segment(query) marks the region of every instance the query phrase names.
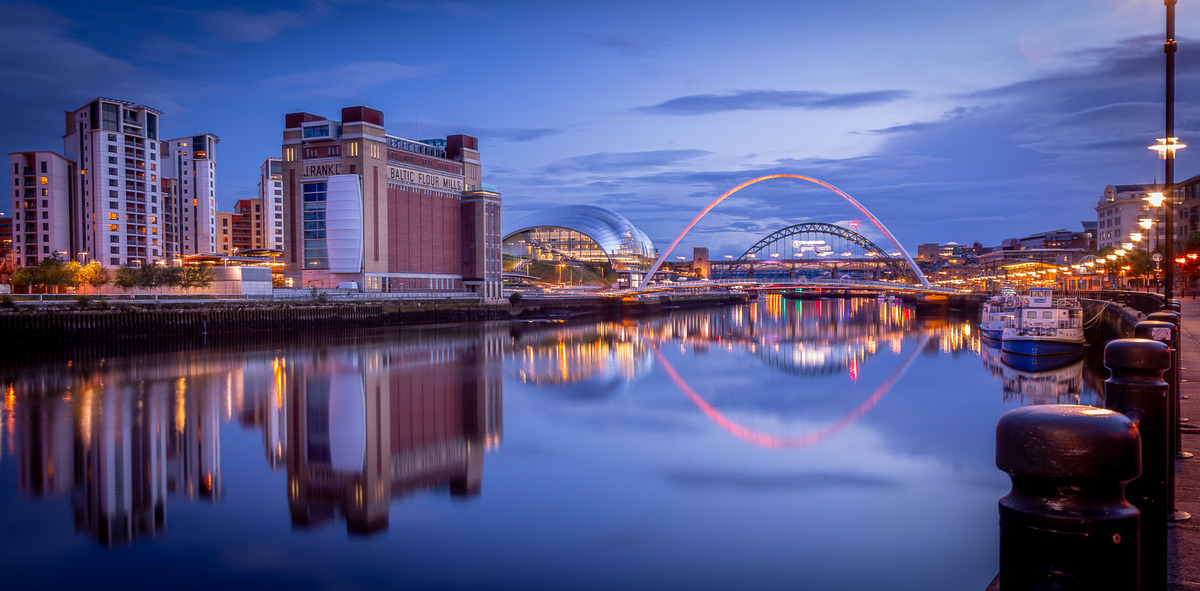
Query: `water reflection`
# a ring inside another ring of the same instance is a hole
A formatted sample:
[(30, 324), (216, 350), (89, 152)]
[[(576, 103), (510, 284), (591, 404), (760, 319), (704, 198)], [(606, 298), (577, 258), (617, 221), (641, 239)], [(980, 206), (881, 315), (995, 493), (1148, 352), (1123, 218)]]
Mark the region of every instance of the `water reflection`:
[(387, 527), (390, 502), (415, 491), (444, 488), (454, 497), (471, 497), (480, 494), (484, 452), (498, 446), (502, 435), (502, 385), (498, 367), (490, 362), (499, 349), (492, 338), (481, 342), (413, 343), (407, 346), (389, 346), (300, 353), (287, 360), (287, 424), (295, 434), (292, 453), (287, 454), (289, 508), (294, 525), (314, 525), (341, 516), (351, 533), (372, 533)]
[(446, 490), (451, 496), (479, 495), (484, 451), (497, 447), (502, 435), (501, 329), (449, 338), (370, 339), (350, 344), (313, 344), (294, 350), (183, 353), (78, 359), (16, 370), (6, 381), (3, 422), (7, 453), (17, 457), (20, 493), (39, 498), (70, 497), (76, 528), (108, 547), (154, 536), (165, 529), (168, 497), (216, 504), (223, 497), (221, 424), (233, 420), (261, 432), (263, 453), (270, 470), (287, 469), (288, 503), (294, 526), (307, 527), (334, 519), (345, 519), (349, 532), (368, 533), (387, 527), (389, 501), (419, 490)]
[[(1081, 364), (1043, 375), (1022, 374), (1004, 366), (973, 329), (972, 319), (918, 317), (899, 302), (864, 299), (793, 300), (772, 296), (748, 306), (682, 311), (647, 319), (591, 323), (532, 323), (369, 331), (266, 344), (230, 343), (194, 350), (143, 352), (74, 351), (68, 360), (47, 355), (7, 367), (0, 428), (0, 470), (10, 470), (15, 457), (18, 490), (27, 497), (60, 500), (71, 509), (76, 529), (108, 547), (164, 535), (172, 504), (228, 505), (247, 465), (276, 475), (277, 487), (259, 489), (263, 506), (286, 506), (289, 524), (296, 529), (343, 527), (352, 535), (385, 532), (395, 508), (419, 496), (476, 500), (484, 490), (484, 458), (505, 439), (504, 383), (531, 396), (522, 401), (526, 412), (558, 401), (580, 414), (618, 398), (642, 418), (656, 413), (661, 422), (700, 424), (737, 450), (794, 459), (775, 449), (830, 444), (829, 437), (874, 412), (899, 382), (932, 381), (936, 376), (914, 372), (926, 358), (967, 356), (971, 370), (986, 380), (974, 356), (996, 377), (994, 390), (962, 395), (1015, 404), (1094, 401), (1095, 381)], [(890, 428), (907, 429), (930, 441), (911, 439), (905, 443), (923, 449), (945, 448), (935, 429), (954, 423), (911, 401), (869, 426), (879, 438)], [(558, 473), (530, 471), (521, 494), (533, 497)], [(577, 441), (538, 441), (538, 433), (522, 433), (528, 448), (563, 450)], [(588, 442), (607, 454), (615, 442)]]
[(1003, 362), (1002, 352), (997, 343), (984, 339), (980, 354), (984, 364), (991, 374), (1002, 379), (1004, 397), (1006, 401), (1012, 401), (1025, 405), (1058, 404), (1085, 404), (1103, 407), (1102, 389), (1093, 388), (1085, 390), (1084, 383), (1085, 374), (1084, 361), (1082, 357), (1061, 367), (1056, 367), (1039, 371), (1032, 371), (1015, 368)]

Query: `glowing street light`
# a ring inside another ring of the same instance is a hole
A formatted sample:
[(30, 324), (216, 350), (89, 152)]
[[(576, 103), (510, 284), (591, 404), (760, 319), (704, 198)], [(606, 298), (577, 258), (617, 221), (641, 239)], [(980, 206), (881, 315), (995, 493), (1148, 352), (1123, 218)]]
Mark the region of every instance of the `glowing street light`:
[(1148, 192), (1145, 200), (1149, 202), (1152, 206), (1156, 207), (1160, 207), (1165, 199), (1165, 193), (1161, 192)]
[(1158, 151), (1160, 159), (1174, 159), (1176, 150), (1188, 147), (1186, 145), (1179, 142), (1179, 138), (1175, 137), (1167, 138), (1156, 138), (1157, 144), (1148, 146), (1149, 149)]

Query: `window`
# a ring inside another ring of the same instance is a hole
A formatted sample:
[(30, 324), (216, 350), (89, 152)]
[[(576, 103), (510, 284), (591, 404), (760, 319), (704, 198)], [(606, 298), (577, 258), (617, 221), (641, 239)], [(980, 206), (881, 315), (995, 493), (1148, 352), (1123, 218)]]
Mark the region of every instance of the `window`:
[(40, 177), (40, 184), (43, 185), (47, 185), (48, 183), (48, 177), (44, 176)]
[(43, 173), (47, 173), (47, 163), (46, 161), (42, 161), (41, 163), (40, 161), (40, 172)]
[(312, 126), (304, 128), (303, 137), (306, 138), (329, 137), (330, 133), (328, 125), (321, 125), (317, 126)]
[(110, 254), (120, 254), (120, 247), (118, 246), (111, 246), (110, 249)]

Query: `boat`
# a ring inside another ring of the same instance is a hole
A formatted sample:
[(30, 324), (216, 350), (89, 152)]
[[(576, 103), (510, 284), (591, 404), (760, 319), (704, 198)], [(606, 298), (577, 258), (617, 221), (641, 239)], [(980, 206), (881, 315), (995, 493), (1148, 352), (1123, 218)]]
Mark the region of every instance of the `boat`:
[(1003, 331), (1007, 317), (1013, 317), (1020, 306), (1021, 298), (1009, 289), (1004, 293), (994, 296), (983, 303), (981, 307), (981, 314), (979, 326), (982, 337), (998, 342), (1002, 339)]
[(1004, 361), (1010, 365), (1019, 369), (1045, 368), (1049, 365), (1067, 364), (1082, 354), (1085, 343), (1083, 327), (1083, 314), (1078, 299), (1066, 297), (1054, 299), (1051, 288), (1030, 288), (1029, 295), (1019, 297), (1018, 305), (1012, 313), (1004, 316), (1004, 324), (1001, 336), (1001, 348)]

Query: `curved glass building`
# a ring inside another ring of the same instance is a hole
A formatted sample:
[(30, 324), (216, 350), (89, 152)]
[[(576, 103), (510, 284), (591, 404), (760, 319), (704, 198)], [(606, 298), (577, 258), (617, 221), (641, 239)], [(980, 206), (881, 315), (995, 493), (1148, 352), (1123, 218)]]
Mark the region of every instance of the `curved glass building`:
[(542, 261), (566, 260), (610, 264), (614, 270), (638, 271), (647, 269), (657, 257), (657, 251), (647, 235), (618, 213), (601, 207), (586, 205), (572, 205), (545, 210), (505, 224), (503, 232), (503, 254), (512, 257)]

